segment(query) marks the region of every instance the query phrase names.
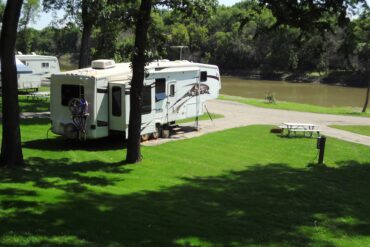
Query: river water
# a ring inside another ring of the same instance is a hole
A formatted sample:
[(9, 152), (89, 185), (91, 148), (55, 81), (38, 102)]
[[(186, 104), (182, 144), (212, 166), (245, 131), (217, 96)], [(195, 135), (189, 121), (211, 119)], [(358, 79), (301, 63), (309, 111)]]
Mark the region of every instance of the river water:
[(255, 80), (249, 80), (237, 77), (227, 76), (221, 77), (222, 83), (221, 94), (231, 95), (252, 98), (264, 99), (266, 94), (269, 92), (274, 94), (277, 101), (286, 101), (326, 106), (341, 106), (362, 107), (365, 97), (366, 89), (321, 84), (317, 83), (293, 83), (281, 81)]

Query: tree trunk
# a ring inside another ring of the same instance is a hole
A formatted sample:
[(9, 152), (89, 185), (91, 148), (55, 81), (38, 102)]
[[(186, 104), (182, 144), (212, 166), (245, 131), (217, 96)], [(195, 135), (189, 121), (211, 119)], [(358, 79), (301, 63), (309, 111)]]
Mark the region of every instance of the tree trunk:
[(21, 139), (19, 113), (18, 94), (17, 73), (15, 59), (15, 47), (18, 23), (23, 0), (8, 0), (6, 6), (3, 19), (3, 24), (1, 34), (0, 48), (1, 60), (2, 99), (2, 111), (3, 115), (2, 121), (3, 125), (1, 153), (0, 158), (0, 165), (5, 166), (12, 167), (24, 165), (21, 143)]
[(26, 54), (31, 53), (30, 48), (28, 40), (28, 24), (30, 20), (30, 16), (31, 8), (28, 8), (26, 13), (25, 14), (23, 27), (21, 29), (19, 34), (21, 35), (17, 37), (19, 38), (17, 39), (21, 39), (23, 43), (23, 49), (20, 50), (20, 51), (25, 53)]
[(370, 88), (370, 80), (368, 77), (367, 79), (368, 81), (368, 85), (366, 95), (365, 101), (362, 111), (364, 113), (366, 112), (369, 100)]
[(152, 0), (142, 0), (139, 12), (137, 16), (135, 35), (135, 44), (134, 51), (135, 51), (132, 62), (133, 78), (132, 78), (130, 94), (130, 113), (128, 135), (128, 140), (126, 162), (129, 163), (135, 163), (140, 162), (142, 158), (141, 153), (140, 146), (141, 124), (141, 117), (142, 95), (146, 58), (145, 54), (147, 43), (147, 33), (150, 23), (150, 17), (152, 5)]
[(82, 1), (82, 15), (83, 29), (81, 43), (80, 51), (79, 64), (79, 68), (85, 68), (90, 66), (89, 60), (90, 54), (90, 43), (93, 26), (93, 19), (91, 19), (95, 17), (89, 16), (91, 14), (88, 10), (89, 8), (88, 4), (86, 0)]

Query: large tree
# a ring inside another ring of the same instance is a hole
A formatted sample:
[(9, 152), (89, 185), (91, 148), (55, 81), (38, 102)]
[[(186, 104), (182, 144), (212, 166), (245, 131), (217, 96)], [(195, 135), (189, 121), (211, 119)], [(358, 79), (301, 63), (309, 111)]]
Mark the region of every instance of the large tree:
[(132, 78), (130, 94), (130, 112), (129, 125), (128, 140), (126, 162), (129, 163), (138, 163), (141, 159), (140, 141), (141, 129), (141, 115), (142, 97), (142, 93), (146, 61), (147, 35), (150, 22), (150, 18), (152, 6), (152, 0), (142, 0), (141, 3), (140, 8), (136, 16), (134, 53), (132, 61), (133, 78)]
[(336, 17), (336, 22), (340, 25), (348, 24), (350, 20), (348, 14), (348, 13), (359, 9), (357, 5), (366, 5), (366, 0), (321, 0), (323, 1), (305, 0), (296, 1), (288, 0), (260, 0), (261, 4), (271, 9), (273, 14), (277, 20), (275, 26), (286, 25), (299, 28), (304, 31), (308, 31), (317, 29), (325, 32), (331, 29), (331, 25), (332, 19), (327, 17), (334, 16)]
[[(132, 30), (135, 25), (133, 16), (140, 6), (140, 1), (136, 0), (116, 1), (118, 0), (108, 0), (105, 7), (100, 13), (96, 23), (96, 29), (94, 32), (94, 53), (92, 54), (93, 58), (113, 58), (116, 62), (120, 62), (124, 60), (128, 60), (130, 56), (130, 52), (134, 44)], [(130, 47), (127, 47), (128, 43)]]
[(17, 34), (17, 29), (23, 0), (8, 0), (5, 9), (3, 20), (3, 24), (1, 32), (0, 46), (1, 68), (2, 94), (2, 125), (3, 129), (2, 134), (2, 142), (0, 160), (0, 165), (5, 166), (12, 167), (24, 165), (21, 143), (21, 139), (19, 113), (17, 73), (15, 58), (15, 46)]
[(136, 21), (135, 28), (135, 42), (132, 63), (133, 77), (131, 82), (130, 99), (130, 114), (129, 121), (128, 140), (126, 160), (127, 163), (136, 163), (142, 160), (140, 145), (141, 127), (141, 117), (142, 93), (146, 60), (146, 53), (148, 37), (148, 32), (150, 25), (151, 17), (151, 13), (153, 5), (163, 6), (167, 6), (175, 10), (179, 10), (188, 14), (189, 15), (196, 9), (207, 9), (203, 7), (210, 3), (215, 3), (215, 0), (157, 0), (141, 0), (141, 4), (139, 10), (135, 16)]
[(82, 35), (80, 51), (79, 62), (79, 68), (84, 68), (90, 66), (90, 54), (91, 38), (94, 26), (98, 19), (100, 13), (106, 6), (106, 0), (43, 0), (43, 6), (45, 11), (63, 9), (66, 11), (66, 15), (73, 17), (76, 21), (82, 23)]
[[(276, 19), (275, 23), (271, 29), (285, 28), (287, 27), (292, 30), (296, 29), (299, 32), (294, 41), (297, 52), (294, 57), (297, 69), (318, 69), (327, 67), (323, 55), (326, 49), (322, 46), (329, 35), (333, 35), (338, 27), (346, 27), (350, 22), (350, 15), (354, 15), (366, 5), (366, 0), (336, 0), (338, 1), (326, 0), (319, 1), (307, 0), (294, 1), (288, 0), (258, 0), (263, 6), (269, 8)], [(287, 49), (291, 51), (294, 49)]]
[(358, 62), (356, 68), (357, 72), (365, 74), (364, 79), (367, 85), (364, 104), (361, 112), (366, 112), (369, 103), (370, 93), (370, 12), (368, 7), (362, 14), (354, 23), (353, 31), (353, 35), (349, 35), (356, 40), (356, 44), (354, 52), (358, 59), (357, 60)]
[(30, 47), (30, 31), (28, 30), (28, 26), (31, 22), (35, 22), (38, 16), (40, 9), (40, 1), (38, 0), (26, 0), (28, 1), (24, 2), (19, 23), (19, 31), (18, 44), (17, 48), (21, 51), (27, 53), (31, 52)]

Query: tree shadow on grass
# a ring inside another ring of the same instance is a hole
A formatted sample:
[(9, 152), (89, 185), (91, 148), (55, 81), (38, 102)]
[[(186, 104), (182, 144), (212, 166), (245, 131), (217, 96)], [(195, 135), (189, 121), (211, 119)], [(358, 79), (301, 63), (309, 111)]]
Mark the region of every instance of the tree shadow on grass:
[(50, 103), (49, 100), (38, 100), (30, 98), (23, 96), (24, 97), (20, 97), (19, 100), (20, 108), (21, 112), (40, 112), (49, 111), (50, 107)]
[[(283, 164), (256, 165), (242, 171), (232, 172), (222, 176), (203, 178), (183, 178), (185, 184), (152, 192), (133, 193), (126, 195), (117, 195), (90, 191), (83, 186), (79, 192), (65, 188), (68, 192), (64, 200), (56, 204), (47, 205), (41, 214), (23, 208), (35, 206), (32, 201), (26, 202), (13, 197), (3, 200), (14, 207), (15, 214), (0, 221), (0, 235), (10, 235), (28, 239), (34, 236), (44, 236), (38, 240), (29, 241), (27, 246), (74, 246), (74, 244), (63, 240), (51, 242), (58, 237), (68, 236), (79, 241), (81, 246), (243, 246), (251, 245), (304, 246), (316, 245), (325, 246), (335, 246), (323, 235), (321, 240), (316, 234), (318, 228), (327, 230), (330, 236), (370, 237), (370, 164), (360, 164), (353, 161), (345, 161), (335, 168), (320, 166), (307, 169), (296, 169)], [(41, 175), (37, 177), (8, 178), (2, 174), (0, 182), (36, 182), (46, 176), (53, 176), (54, 166), (44, 169), (45, 165), (39, 167)], [(82, 184), (87, 183), (80, 176), (74, 176), (74, 167), (64, 173), (58, 173), (62, 179), (73, 179)], [(14, 246), (21, 245), (10, 241), (2, 243), (0, 239), (1, 246)], [(97, 170), (92, 163), (85, 171)], [(75, 164), (78, 170), (83, 169), (83, 164)], [(352, 222), (337, 220), (351, 217)], [(98, 164), (106, 169), (109, 164)]]
[[(65, 191), (76, 192), (85, 191), (84, 186), (88, 185), (95, 186), (104, 186), (113, 185), (117, 179), (111, 178), (107, 179), (103, 174), (125, 174), (130, 172), (132, 170), (124, 166), (127, 162), (107, 163), (95, 160), (80, 163), (72, 162), (68, 159), (45, 159), (34, 157), (27, 160), (28, 167), (24, 168), (12, 169), (0, 168), (0, 183), (7, 183), (11, 182), (18, 183), (23, 183), (32, 182), (37, 188), (54, 188), (61, 189)], [(15, 188), (3, 189), (1, 194), (14, 195), (21, 194), (24, 192), (17, 192)], [(90, 172), (91, 173), (100, 173), (97, 175), (85, 175)], [(31, 193), (31, 191), (27, 191), (27, 193)]]
[[(31, 125), (50, 125), (50, 119), (46, 118), (27, 118), (25, 119), (21, 119), (21, 126), (24, 125), (26, 126)], [(2, 118), (0, 121), (1, 125), (2, 123)]]
[(21, 119), (21, 126), (24, 125), (50, 125), (50, 119), (44, 118), (29, 118), (27, 119)]
[(114, 135), (116, 136), (111, 136), (104, 138), (83, 141), (75, 140), (69, 140), (61, 137), (46, 139), (41, 139), (23, 142), (23, 146), (25, 148), (52, 151), (66, 151), (75, 150), (94, 151), (115, 150), (119, 150), (126, 149), (126, 141), (124, 136), (120, 135)]

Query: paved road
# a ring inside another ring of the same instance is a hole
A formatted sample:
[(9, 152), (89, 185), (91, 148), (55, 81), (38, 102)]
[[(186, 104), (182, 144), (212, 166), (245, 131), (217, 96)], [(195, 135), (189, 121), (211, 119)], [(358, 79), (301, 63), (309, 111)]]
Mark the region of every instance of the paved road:
[(344, 140), (365, 145), (370, 146), (370, 137), (328, 127), (328, 125), (332, 125), (336, 124), (341, 125), (370, 125), (370, 118), (345, 116), (325, 114), (310, 113), (271, 109), (252, 106), (234, 102), (219, 100), (207, 101), (206, 105), (209, 111), (213, 113), (218, 113), (223, 115), (226, 117), (219, 119), (217, 119), (212, 122), (208, 120), (200, 122), (200, 131), (188, 131), (178, 134), (169, 139), (152, 140), (143, 145), (155, 145), (172, 140), (190, 138), (202, 135), (206, 133), (220, 131), (226, 129), (256, 124), (279, 125), (284, 122), (298, 122), (318, 124), (322, 134)]

